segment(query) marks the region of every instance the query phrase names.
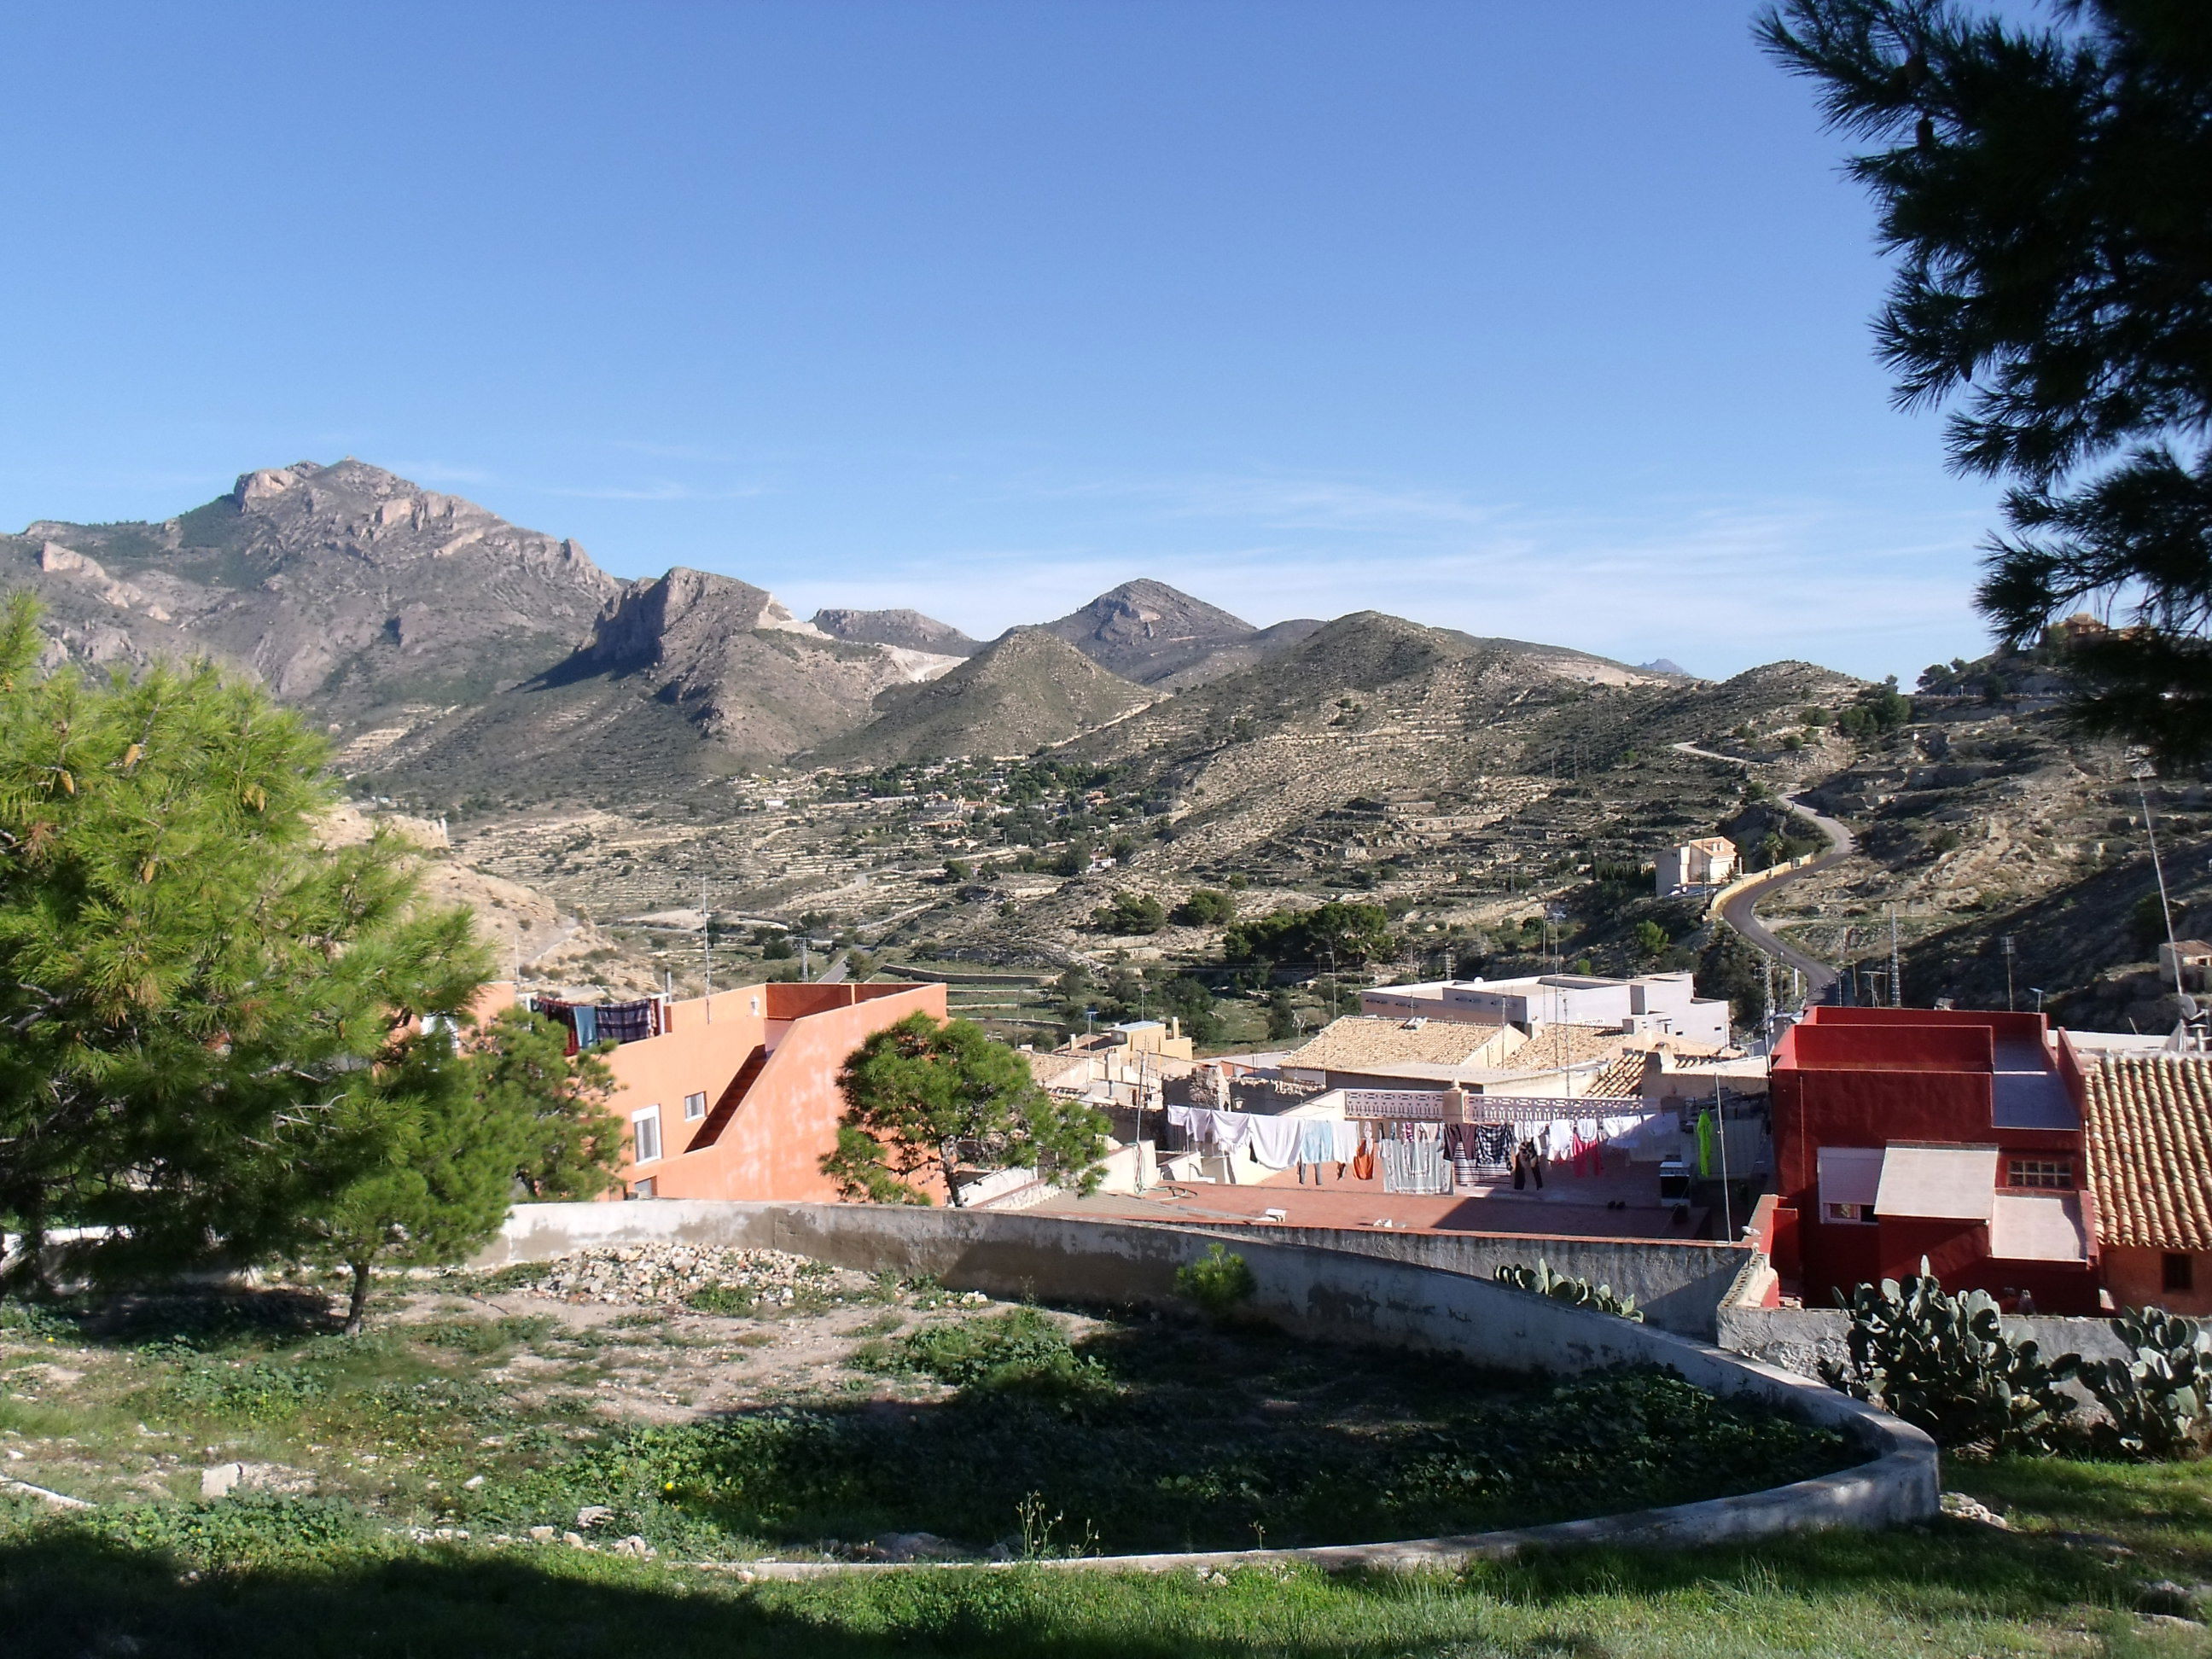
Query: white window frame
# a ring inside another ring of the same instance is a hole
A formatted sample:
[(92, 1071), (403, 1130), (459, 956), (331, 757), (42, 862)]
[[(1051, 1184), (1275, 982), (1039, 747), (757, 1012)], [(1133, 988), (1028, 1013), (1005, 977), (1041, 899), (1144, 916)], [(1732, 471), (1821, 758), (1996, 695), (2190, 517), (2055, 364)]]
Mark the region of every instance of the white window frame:
[[(2006, 1189), (2017, 1192), (2063, 1193), (2075, 1190), (2073, 1158), (2064, 1153), (2039, 1154), (2008, 1154), (2006, 1161)], [(2035, 1175), (2048, 1171), (2050, 1180), (2034, 1178)]]
[(1830, 1224), (1871, 1225), (1876, 1222), (1872, 1206), (1855, 1203), (1830, 1202), (1823, 1205), (1821, 1220)]
[(684, 1097), (683, 1115), (685, 1122), (696, 1121), (704, 1118), (707, 1114), (707, 1095), (702, 1091), (689, 1093)]
[[(632, 1114), (633, 1164), (639, 1165), (659, 1160), (662, 1156), (662, 1140), (659, 1105), (656, 1104)], [(643, 1131), (649, 1124), (652, 1149), (648, 1154), (645, 1147), (646, 1136)]]

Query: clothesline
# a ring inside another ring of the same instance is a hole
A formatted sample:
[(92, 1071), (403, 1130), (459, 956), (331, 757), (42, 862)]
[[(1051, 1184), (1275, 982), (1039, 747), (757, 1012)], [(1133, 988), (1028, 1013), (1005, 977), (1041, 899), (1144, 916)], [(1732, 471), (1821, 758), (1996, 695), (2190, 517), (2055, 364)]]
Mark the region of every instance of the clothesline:
[(532, 1000), (536, 1012), (566, 1027), (568, 1036), (567, 1052), (571, 1054), (604, 1042), (627, 1043), (664, 1034), (666, 1028), (666, 1013), (662, 1000), (656, 998), (615, 1003), (590, 1004), (542, 996)]
[(1386, 1192), (1441, 1194), (1507, 1175), (1516, 1151), (1525, 1144), (1545, 1163), (1570, 1164), (1579, 1174), (1595, 1174), (1597, 1160), (1606, 1145), (1643, 1130), (1652, 1120), (1649, 1115), (1633, 1112), (1515, 1123), (1443, 1123), (1402, 1119), (1304, 1119), (1185, 1106), (1167, 1107), (1167, 1123), (1184, 1134), (1192, 1147), (1230, 1158), (1232, 1176), (1237, 1153), (1273, 1172), (1303, 1164), (1360, 1164), (1379, 1168)]
[[(1166, 1109), (1167, 1122), (1188, 1135), (1192, 1145), (1202, 1150), (1231, 1154), (1245, 1151), (1261, 1166), (1274, 1171), (1290, 1168), (1298, 1163), (1348, 1162), (1358, 1152), (1360, 1136), (1355, 1125), (1337, 1120), (1262, 1115), (1171, 1104)], [(1322, 1150), (1320, 1135), (1325, 1131), (1328, 1138), (1327, 1150)]]

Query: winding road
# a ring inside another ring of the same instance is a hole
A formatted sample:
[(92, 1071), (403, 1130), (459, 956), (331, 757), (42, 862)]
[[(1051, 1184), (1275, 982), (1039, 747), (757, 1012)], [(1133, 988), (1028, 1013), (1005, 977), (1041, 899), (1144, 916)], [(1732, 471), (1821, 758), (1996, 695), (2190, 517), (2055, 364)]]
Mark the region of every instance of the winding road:
[[(1816, 1001), (1840, 977), (1838, 970), (1780, 939), (1757, 919), (1756, 906), (1791, 883), (1832, 866), (1856, 852), (1855, 837), (1843, 823), (1820, 813), (1799, 797), (1783, 797), (1789, 805), (1814, 823), (1829, 840), (1830, 850), (1801, 867), (1776, 874), (1732, 896), (1720, 907), (1723, 922), (1771, 959), (1805, 975), (1807, 1002)], [(1671, 745), (1679, 752), (1745, 767), (1749, 771), (1748, 763), (1684, 742)]]

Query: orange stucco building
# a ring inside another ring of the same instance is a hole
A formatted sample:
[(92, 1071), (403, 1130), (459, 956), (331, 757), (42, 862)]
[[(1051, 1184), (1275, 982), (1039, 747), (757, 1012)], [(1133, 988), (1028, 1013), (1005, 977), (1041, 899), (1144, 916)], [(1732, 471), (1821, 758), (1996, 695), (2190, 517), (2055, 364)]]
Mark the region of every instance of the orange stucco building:
[(818, 1166), (834, 1146), (843, 1103), (836, 1080), (843, 1060), (871, 1034), (917, 1012), (946, 1017), (944, 986), (770, 982), (667, 1005), (663, 1034), (618, 1045), (604, 1055), (617, 1085), (611, 1107), (629, 1127), (621, 1194), (635, 1197), (813, 1201), (835, 1200), (838, 1192)]

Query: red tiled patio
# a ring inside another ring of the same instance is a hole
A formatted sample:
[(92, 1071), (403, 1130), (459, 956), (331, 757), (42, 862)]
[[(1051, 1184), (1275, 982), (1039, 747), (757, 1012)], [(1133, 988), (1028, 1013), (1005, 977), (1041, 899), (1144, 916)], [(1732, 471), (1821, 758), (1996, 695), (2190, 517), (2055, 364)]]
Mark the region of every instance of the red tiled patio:
[(1602, 1172), (1577, 1176), (1562, 1166), (1548, 1172), (1544, 1189), (1515, 1192), (1510, 1181), (1445, 1195), (1386, 1194), (1379, 1178), (1363, 1182), (1330, 1171), (1321, 1186), (1300, 1185), (1291, 1170), (1240, 1185), (1179, 1182), (1152, 1188), (1141, 1197), (1116, 1193), (1048, 1201), (1037, 1212), (1120, 1219), (1224, 1221), (1267, 1224), (1270, 1207), (1286, 1212), (1278, 1224), (1293, 1227), (1359, 1228), (1387, 1221), (1398, 1230), (1540, 1235), (1601, 1238), (1691, 1239), (1718, 1234), (1718, 1218), (1702, 1206), (1690, 1206), (1686, 1222), (1676, 1223), (1674, 1206), (1657, 1202), (1655, 1166), (1609, 1158)]

